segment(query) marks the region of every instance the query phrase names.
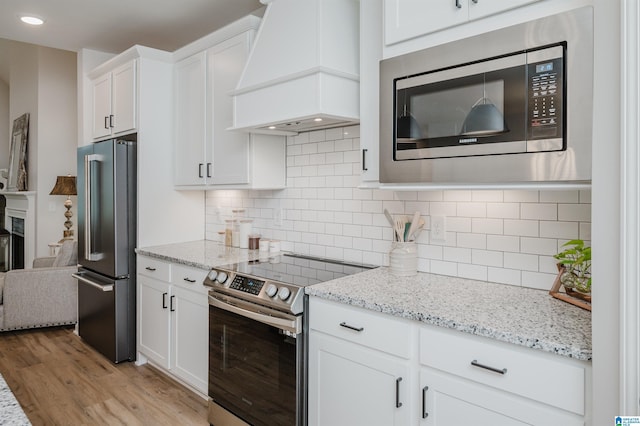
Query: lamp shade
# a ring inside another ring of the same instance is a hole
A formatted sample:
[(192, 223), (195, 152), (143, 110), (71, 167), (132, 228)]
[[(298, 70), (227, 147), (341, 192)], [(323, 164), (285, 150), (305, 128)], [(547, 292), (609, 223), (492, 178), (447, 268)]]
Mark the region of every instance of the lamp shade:
[(66, 195), (68, 196), (73, 195), (77, 195), (76, 184), (76, 176), (58, 176), (55, 184), (52, 190), (51, 189), (50, 195)]
[(409, 114), (410, 115), (404, 115), (397, 118), (396, 127), (396, 138), (401, 139), (421, 139), (421, 130), (419, 125), (417, 121), (413, 116)]

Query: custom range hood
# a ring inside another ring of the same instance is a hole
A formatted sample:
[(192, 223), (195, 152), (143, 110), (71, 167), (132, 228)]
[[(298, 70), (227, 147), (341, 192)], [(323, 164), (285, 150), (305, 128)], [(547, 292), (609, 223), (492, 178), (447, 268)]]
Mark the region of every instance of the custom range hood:
[(290, 135), (300, 132), (355, 124), (359, 123), (359, 2), (355, 0), (260, 0), (267, 7), (246, 65), (237, 87), (232, 93), (234, 100), (234, 125), (232, 129), (258, 133)]

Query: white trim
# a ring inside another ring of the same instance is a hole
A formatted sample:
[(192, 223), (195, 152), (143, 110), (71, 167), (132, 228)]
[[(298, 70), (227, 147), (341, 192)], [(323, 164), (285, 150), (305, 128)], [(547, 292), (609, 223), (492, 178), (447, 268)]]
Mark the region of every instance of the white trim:
[(640, 316), (638, 311), (640, 306), (640, 294), (638, 287), (640, 275), (638, 261), (640, 254), (640, 200), (638, 192), (640, 185), (640, 177), (638, 170), (640, 163), (640, 153), (638, 146), (640, 132), (639, 115), (640, 87), (637, 82), (640, 71), (640, 57), (639, 53), (640, 43), (640, 8), (636, 0), (623, 0), (621, 14), (622, 41), (621, 58), (621, 168), (622, 172), (621, 179), (622, 188), (621, 195), (621, 260), (620, 325), (621, 358), (620, 373), (620, 413), (629, 416), (636, 416), (640, 414)]

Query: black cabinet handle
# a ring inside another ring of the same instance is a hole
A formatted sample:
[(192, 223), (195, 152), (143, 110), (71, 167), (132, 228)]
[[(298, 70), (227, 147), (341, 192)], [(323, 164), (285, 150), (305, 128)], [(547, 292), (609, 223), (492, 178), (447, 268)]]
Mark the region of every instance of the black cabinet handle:
[(148, 266), (144, 268), (147, 270), (150, 271), (154, 272), (152, 271), (156, 271), (156, 268), (150, 267)]
[(345, 322), (341, 322), (343, 323), (338, 324), (342, 327), (350, 329), (359, 332), (361, 332), (365, 329), (362, 327), (355, 327), (350, 325)]
[(473, 3), (476, 4), (480, 1), (478, 0), (472, 0)]
[(400, 382), (402, 381), (402, 377), (400, 377), (396, 379), (396, 408), (398, 408), (402, 407), (403, 404), (400, 401)]
[(207, 163), (207, 165), (206, 169), (207, 173), (206, 173), (208, 178), (211, 178), (211, 169), (212, 163)]
[(170, 311), (173, 312), (175, 311), (174, 302), (175, 297), (173, 294), (170, 298)]
[(362, 169), (363, 171), (367, 171), (368, 169), (366, 166), (366, 162), (365, 153), (369, 150), (367, 149), (362, 149)]
[(113, 121), (114, 123), (114, 115), (110, 115), (109, 118), (109, 124), (110, 128), (113, 128), (114, 126)]
[(163, 309), (167, 309), (166, 295), (167, 297), (168, 293), (165, 292), (164, 294), (163, 292), (162, 299), (163, 300), (162, 305)]
[(199, 163), (198, 170), (199, 170), (198, 172), (199, 178), (203, 178), (202, 172), (202, 168), (204, 164), (203, 163)]
[(426, 393), (428, 390), (429, 389), (428, 386), (425, 386), (422, 390), (422, 418), (425, 419), (428, 417), (428, 413), (426, 410)]
[(105, 129), (109, 129), (108, 120), (108, 118), (110, 117), (106, 116), (104, 118), (104, 127)]
[(462, 7), (462, 6), (460, 2), (460, 0), (455, 0), (455, 6), (459, 9), (463, 8)]
[(477, 361), (478, 360), (474, 360), (470, 362), (472, 366), (488, 370), (503, 375), (507, 373), (507, 369), (506, 368), (500, 369), (482, 364)]
[(196, 281), (195, 279), (191, 279), (187, 277), (183, 278), (184, 281), (191, 283), (195, 283)]

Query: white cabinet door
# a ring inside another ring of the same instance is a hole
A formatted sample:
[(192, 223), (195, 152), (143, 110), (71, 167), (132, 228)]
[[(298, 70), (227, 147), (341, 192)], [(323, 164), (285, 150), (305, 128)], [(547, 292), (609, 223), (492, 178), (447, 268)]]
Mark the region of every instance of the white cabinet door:
[(406, 40), (441, 29), (466, 22), (468, 18), (468, 0), (384, 0), (385, 30), (385, 44), (389, 45)]
[(360, 118), (361, 178), (362, 184), (369, 183), (376, 184), (379, 180), (379, 62), (382, 58), (382, 18), (383, 0), (360, 1)]
[(113, 84), (112, 91), (112, 113), (113, 117), (112, 128), (112, 134), (119, 134), (132, 130), (136, 128), (137, 103), (136, 100), (136, 61), (134, 60), (115, 69), (112, 74), (112, 80)]
[(205, 160), (206, 126), (205, 122), (206, 114), (206, 52), (201, 52), (177, 63), (175, 67), (175, 123), (174, 146), (174, 184), (179, 185), (203, 185), (206, 181), (206, 169), (211, 167)]
[(414, 415), (411, 404), (410, 392), (412, 379), (408, 362), (316, 331), (310, 330), (309, 367), (309, 426), (361, 425), (372, 426), (402, 426), (413, 424), (410, 420)]
[(420, 389), (422, 393), (421, 424), (428, 426), (474, 425), (509, 426), (542, 426), (555, 425), (584, 426), (584, 420), (581, 416), (573, 415), (563, 411), (551, 408), (547, 405), (514, 396), (508, 393), (496, 390), (490, 387), (468, 381), (436, 370), (422, 369), (420, 376)]
[(212, 163), (211, 170), (207, 170), (207, 182), (214, 184), (249, 184), (249, 135), (241, 132), (232, 132), (226, 129), (233, 126), (233, 99), (229, 94), (236, 86), (244, 68), (250, 48), (250, 40), (248, 35), (241, 35), (233, 38), (211, 48), (207, 52), (207, 60), (208, 78), (207, 82), (209, 95), (207, 115), (209, 126), (207, 149), (207, 156)]
[(540, 0), (469, 0), (469, 19), (471, 20), (480, 18), (505, 11), (511, 9), (523, 6), (527, 4), (535, 2)]
[(95, 139), (107, 136), (111, 133), (110, 121), (111, 109), (111, 72), (92, 81), (93, 91), (93, 99), (92, 118), (93, 122), (92, 127), (93, 129), (92, 134)]
[(172, 345), (171, 368), (174, 374), (193, 386), (203, 393), (207, 394), (208, 378), (208, 303), (206, 293), (200, 293), (173, 286), (170, 304), (172, 312)]
[(138, 286), (138, 304), (139, 328), (138, 332), (139, 350), (150, 359), (157, 363), (164, 368), (169, 368), (170, 358), (170, 343), (169, 338), (170, 322), (169, 301), (170, 303), (169, 284), (161, 281), (154, 280), (143, 275), (137, 274)]
[(120, 134), (136, 129), (137, 104), (136, 69), (137, 62), (135, 59), (93, 80), (93, 115), (93, 138), (97, 139), (114, 134)]

